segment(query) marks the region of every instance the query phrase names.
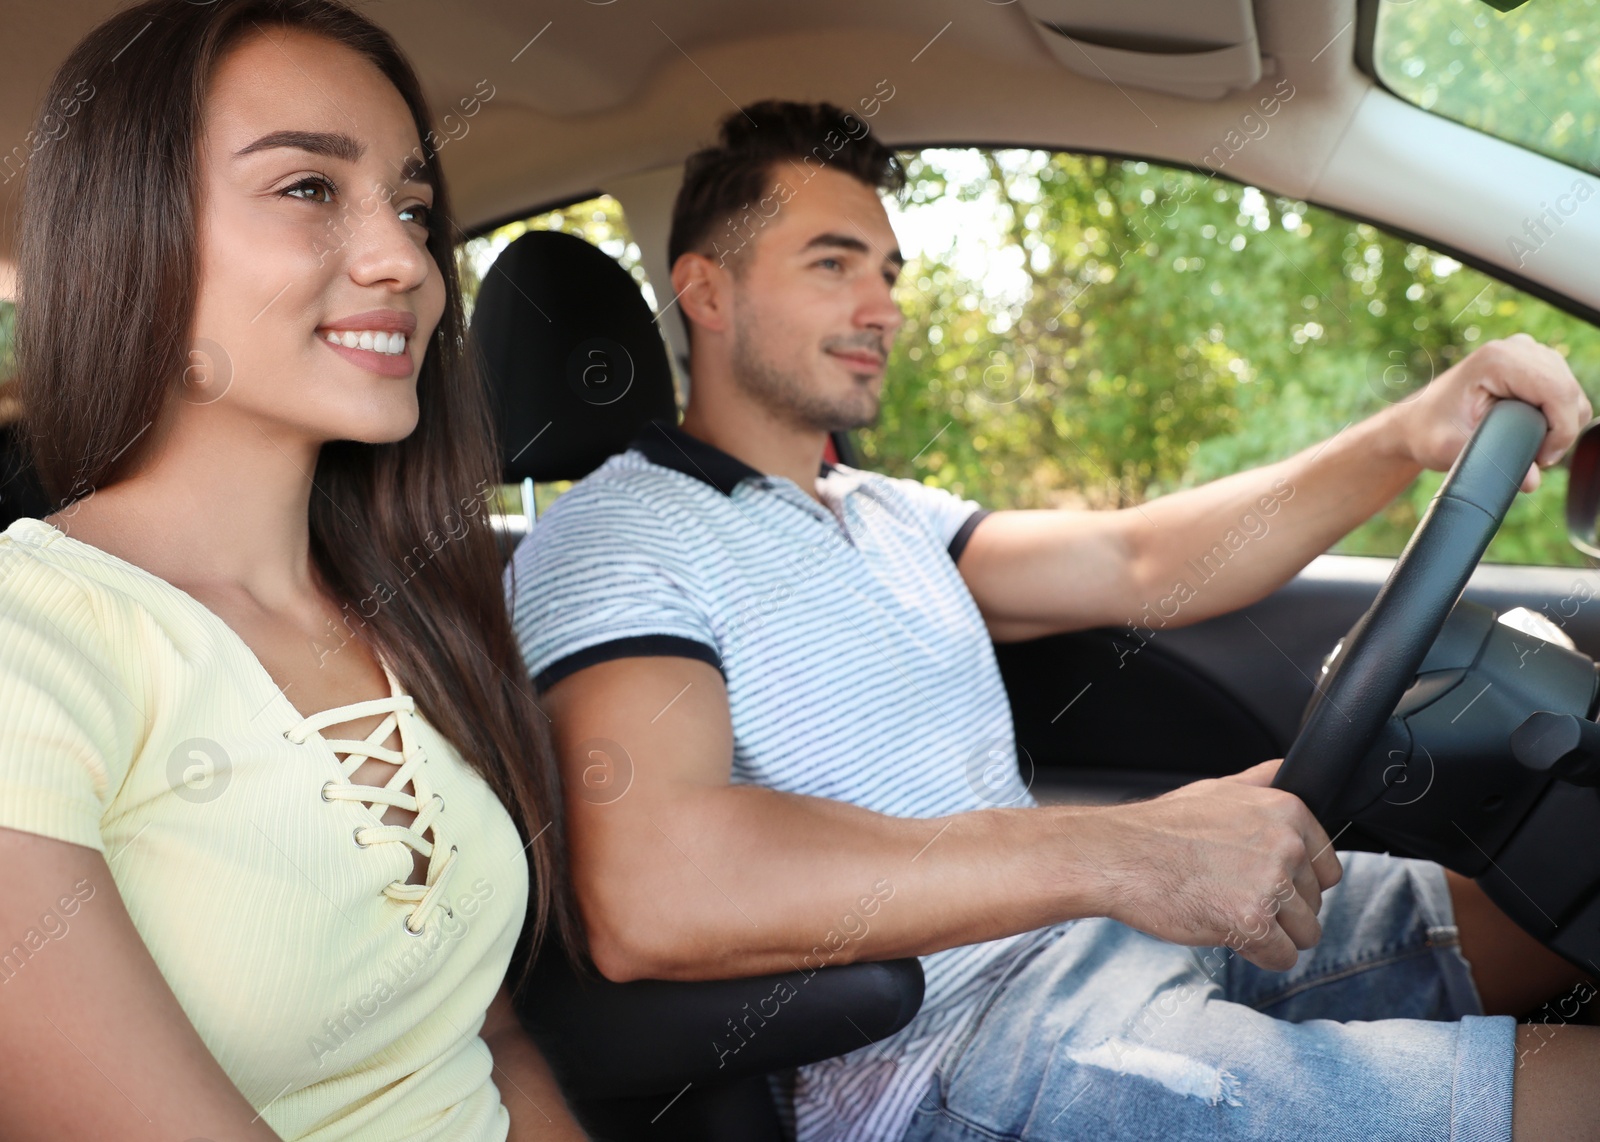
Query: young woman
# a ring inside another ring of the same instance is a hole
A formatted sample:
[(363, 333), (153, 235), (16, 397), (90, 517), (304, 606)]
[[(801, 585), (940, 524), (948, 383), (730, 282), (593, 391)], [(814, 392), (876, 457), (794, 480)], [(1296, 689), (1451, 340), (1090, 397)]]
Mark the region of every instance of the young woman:
[(485, 497), (498, 468), (484, 391), (466, 356), (450, 214), (425, 101), (414, 73), (386, 32), (331, 0), (152, 0), (114, 15), (76, 47), (57, 74), (40, 114), (20, 226), (17, 362), (34, 462), (55, 512), (18, 520), (0, 537), (0, 1089), (6, 1138), (483, 1140), (582, 1137), (509, 999), (543, 936), (572, 934), (550, 749), (508, 621)]

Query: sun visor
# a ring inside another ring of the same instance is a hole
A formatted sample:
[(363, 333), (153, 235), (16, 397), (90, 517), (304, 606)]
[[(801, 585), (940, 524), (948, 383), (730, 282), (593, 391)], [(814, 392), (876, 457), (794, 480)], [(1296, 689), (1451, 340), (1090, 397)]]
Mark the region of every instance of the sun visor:
[(1094, 80), (1209, 101), (1251, 86), (1275, 69), (1262, 59), (1250, 0), (1162, 0), (1133, 4), (1120, 0), (1019, 0), (1051, 52), (1069, 69)]

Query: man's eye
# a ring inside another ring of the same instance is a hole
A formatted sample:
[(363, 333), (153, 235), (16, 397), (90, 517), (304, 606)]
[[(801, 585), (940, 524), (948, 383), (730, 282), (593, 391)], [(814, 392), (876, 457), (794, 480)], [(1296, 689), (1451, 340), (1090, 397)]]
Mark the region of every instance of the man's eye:
[(818, 260), (814, 265), (843, 269), (843, 264), (839, 259), (833, 258), (824, 258)]
[[(332, 197), (338, 193), (337, 187), (329, 180), (321, 176), (310, 176), (285, 189), (282, 193), (288, 196), (301, 197), (308, 201), (331, 202)], [(315, 198), (296, 193), (304, 190), (325, 191), (328, 198)]]

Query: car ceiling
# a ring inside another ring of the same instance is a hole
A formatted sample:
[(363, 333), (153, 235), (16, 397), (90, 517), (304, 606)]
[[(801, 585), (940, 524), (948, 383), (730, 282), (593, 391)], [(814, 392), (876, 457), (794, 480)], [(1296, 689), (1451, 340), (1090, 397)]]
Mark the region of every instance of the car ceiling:
[[(1207, 154), (1220, 174), (1428, 236), (1485, 267), (1501, 267), (1587, 307), (1600, 308), (1600, 290), (1584, 251), (1600, 248), (1600, 218), (1579, 214), (1564, 237), (1532, 265), (1510, 265), (1506, 244), (1544, 199), (1568, 188), (1577, 172), (1405, 105), (1372, 82), (1354, 63), (1361, 25), (1356, 0), (1050, 0), (811, 0), (806, 4), (721, 0), (372, 0), (360, 9), (392, 32), (418, 69), (437, 116), (492, 84), (493, 95), (439, 155), (467, 230), (599, 188), (635, 187), (634, 201), (623, 200), (636, 233), (662, 234), (677, 168), (738, 105), (763, 98), (826, 99), (864, 114), (875, 94), (893, 90), (869, 120), (876, 134), (892, 146), (973, 143), (1098, 151), (1204, 167)], [(0, 54), (0, 149), (23, 142), (50, 76), (74, 43), (120, 5), (99, 0), (61, 0), (49, 6), (6, 0)], [(1261, 78), (1216, 99), (1159, 91), (1161, 68), (1120, 73), (1104, 47), (1181, 53), (1218, 49), (1253, 31)], [(22, 178), (0, 186), (0, 297), (5, 283)], [(1274, 92), (1293, 91), (1260, 134), (1260, 100)], [(1502, 173), (1496, 185), (1483, 186), (1486, 169)]]

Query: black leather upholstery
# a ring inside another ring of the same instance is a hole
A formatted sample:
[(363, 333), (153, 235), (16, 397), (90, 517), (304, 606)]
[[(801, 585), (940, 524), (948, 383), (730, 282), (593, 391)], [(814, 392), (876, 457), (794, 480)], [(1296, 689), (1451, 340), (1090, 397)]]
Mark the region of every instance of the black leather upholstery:
[(638, 428), (651, 418), (676, 420), (676, 404), (668, 354), (650, 310), (633, 279), (616, 261), (581, 238), (555, 231), (532, 231), (515, 240), (498, 256), (479, 289), (471, 325), (472, 341), (480, 354), (493, 396), (507, 482), (577, 480), (626, 446)]
[(17, 518), (26, 517), (41, 518), (51, 513), (53, 509), (39, 484), (22, 438), (23, 426), (17, 423), (0, 428), (0, 531), (7, 527)]
[(644, 980), (620, 984), (575, 975), (561, 956), (543, 956), (530, 989), (538, 992), (522, 1011), (523, 1023), (542, 1040), (559, 1044), (565, 1091), (579, 1100), (675, 1094), (689, 1082), (727, 1082), (845, 1053), (902, 1028), (920, 1008), (924, 982), (919, 960), (912, 958), (744, 978), (687, 983)]

